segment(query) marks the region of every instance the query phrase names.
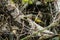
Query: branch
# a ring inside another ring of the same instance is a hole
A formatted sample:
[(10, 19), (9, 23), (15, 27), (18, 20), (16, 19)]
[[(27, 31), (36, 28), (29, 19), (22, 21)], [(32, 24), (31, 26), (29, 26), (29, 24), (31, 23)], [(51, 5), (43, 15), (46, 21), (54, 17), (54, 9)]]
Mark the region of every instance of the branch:
[(31, 37), (33, 35), (35, 35), (39, 33), (39, 32), (43, 32), (45, 30), (53, 27), (57, 27), (59, 24), (60, 18), (59, 18), (56, 20), (47, 27), (43, 29), (38, 31), (38, 32), (33, 33), (33, 34), (26, 37), (20, 40), (24, 40)]

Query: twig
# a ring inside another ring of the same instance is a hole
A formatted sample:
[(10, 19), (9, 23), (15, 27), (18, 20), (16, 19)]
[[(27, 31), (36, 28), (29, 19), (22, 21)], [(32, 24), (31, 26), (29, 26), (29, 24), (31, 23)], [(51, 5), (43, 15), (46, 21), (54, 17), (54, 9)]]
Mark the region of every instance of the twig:
[(54, 22), (52, 23), (47, 27), (39, 31), (34, 33), (31, 35), (29, 35), (22, 39), (20, 40), (24, 40), (32, 36), (33, 35), (35, 35), (39, 33), (39, 32), (43, 32), (43, 31), (52, 27), (57, 27), (58, 24), (60, 24), (56, 22), (60, 20), (60, 18), (59, 18)]

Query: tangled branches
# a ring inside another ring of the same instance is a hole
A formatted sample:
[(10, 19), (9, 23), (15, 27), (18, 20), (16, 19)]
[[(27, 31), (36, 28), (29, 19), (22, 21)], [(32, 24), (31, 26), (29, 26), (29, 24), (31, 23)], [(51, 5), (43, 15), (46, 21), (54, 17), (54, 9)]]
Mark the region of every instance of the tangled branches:
[(46, 4), (42, 3), (39, 5), (34, 4), (30, 5), (27, 4), (23, 5), (19, 5), (19, 3), (15, 3), (13, 4), (9, 2), (11, 1), (7, 0), (9, 1), (5, 1), (5, 3), (8, 3), (6, 4), (5, 5), (3, 0), (1, 3), (0, 8), (0, 39), (3, 40), (37, 40), (48, 39), (52, 38), (53, 40), (53, 37), (60, 36), (59, 34), (60, 30), (59, 32), (60, 27), (59, 29), (60, 23), (60, 15), (59, 17), (60, 13), (58, 13), (54, 11), (55, 9), (54, 10), (55, 7), (51, 5), (54, 5), (53, 2), (49, 2)]

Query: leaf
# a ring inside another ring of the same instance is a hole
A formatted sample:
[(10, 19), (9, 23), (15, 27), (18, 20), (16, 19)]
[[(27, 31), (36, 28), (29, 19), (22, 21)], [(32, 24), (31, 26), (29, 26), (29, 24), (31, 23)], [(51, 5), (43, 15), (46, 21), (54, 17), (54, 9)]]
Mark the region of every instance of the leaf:
[(14, 4), (14, 0), (10, 0), (11, 3)]
[(56, 37), (51, 40), (59, 40), (59, 37)]
[(33, 1), (31, 0), (22, 0), (22, 4), (27, 4), (25, 3), (32, 4), (33, 4)]
[(50, 2), (55, 0), (45, 0), (45, 2)]
[(42, 20), (38, 18), (35, 18), (35, 22), (39, 23), (43, 21)]
[(29, 3), (29, 4), (33, 4), (34, 2), (34, 0), (30, 0)]

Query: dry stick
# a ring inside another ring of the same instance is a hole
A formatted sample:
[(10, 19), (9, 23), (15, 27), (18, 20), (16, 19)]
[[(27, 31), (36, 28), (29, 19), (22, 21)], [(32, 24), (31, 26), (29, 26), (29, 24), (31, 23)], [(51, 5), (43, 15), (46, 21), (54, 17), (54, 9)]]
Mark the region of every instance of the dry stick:
[[(38, 31), (44, 29), (44, 28), (36, 23), (30, 19), (26, 19), (29, 21), (30, 25), (32, 25), (32, 28), (35, 28), (36, 26), (37, 30)], [(48, 30), (43, 31), (46, 33), (51, 33), (54, 34)]]
[(44, 28), (44, 29), (32, 34), (32, 35), (28, 35), (28, 36), (20, 40), (24, 40), (32, 36), (33, 35), (34, 35), (38, 34), (38, 33), (50, 28), (54, 27), (58, 27), (56, 26), (60, 23), (56, 22), (60, 20), (60, 18), (58, 18), (55, 22), (51, 23), (48, 27)]
[(23, 28), (21, 30), (21, 34), (23, 32), (24, 26), (24, 20), (22, 24)]
[[(50, 28), (50, 26), (46, 28), (46, 29)], [(17, 18), (19, 15), (16, 17)], [(29, 35), (28, 37), (30, 37)], [(44, 30), (45, 30), (45, 29), (44, 28)], [(42, 31), (43, 31), (43, 30), (42, 29)], [(27, 38), (27, 37), (26, 36), (26, 38)], [(25, 39), (25, 38), (24, 37), (24, 39)]]
[[(28, 6), (28, 3), (27, 3), (21, 8), (20, 12), (21, 14), (20, 14), (15, 17), (15, 19), (21, 15), (22, 14), (25, 15), (21, 12)], [(37, 0), (34, 0), (35, 3)]]
[(60, 34), (56, 34), (58, 35), (53, 35), (48, 37), (44, 36), (40, 37), (39, 40), (41, 40), (44, 39), (42, 40), (46, 39), (50, 39), (55, 37), (60, 36)]
[[(33, 21), (31, 19), (28, 19), (26, 21), (29, 21), (31, 26), (32, 25), (33, 28), (34, 28), (34, 26), (39, 27), (37, 28), (38, 29), (37, 32), (38, 30), (42, 30), (43, 29), (43, 27), (37, 24)], [(45, 32), (42, 32), (46, 34), (53, 34), (54, 33), (48, 32), (49, 30), (47, 30)], [(33, 31), (34, 29), (29, 29)], [(39, 28), (41, 28), (39, 29)], [(25, 20), (25, 19), (24, 19)], [(33, 24), (33, 25), (32, 24)]]
[[(51, 25), (46, 28), (46, 29), (50, 28)], [(52, 25), (54, 24), (57, 25), (55, 23), (52, 23)], [(40, 30), (42, 31), (46, 30), (44, 29), (45, 30)], [(39, 33), (37, 32), (38, 33), (33, 33), (35, 34)], [(32, 37), (30, 36), (32, 35), (28, 36), (29, 37)], [(27, 37), (23, 38), (26, 39)]]
[(22, 13), (18, 15), (15, 17), (15, 19), (21, 15), (22, 14), (25, 15), (21, 12), (28, 6), (28, 3), (26, 3), (21, 9), (20, 13)]
[[(28, 3), (27, 3), (21, 8), (20, 12), (21, 14), (20, 14), (15, 17), (15, 19), (21, 15), (22, 14), (25, 15), (21, 12), (28, 6)], [(37, 0), (34, 0), (35, 3)]]
[(58, 34), (51, 36), (44, 39), (49, 39), (60, 36), (60, 34)]
[[(5, 25), (6, 23), (3, 22), (2, 26), (1, 24), (0, 27), (1, 27)], [(1, 10), (4, 12), (7, 16), (7, 14), (4, 10), (4, 9)], [(6, 20), (8, 19), (9, 18), (8, 16)], [(8, 21), (6, 21), (6, 22), (7, 22)]]

